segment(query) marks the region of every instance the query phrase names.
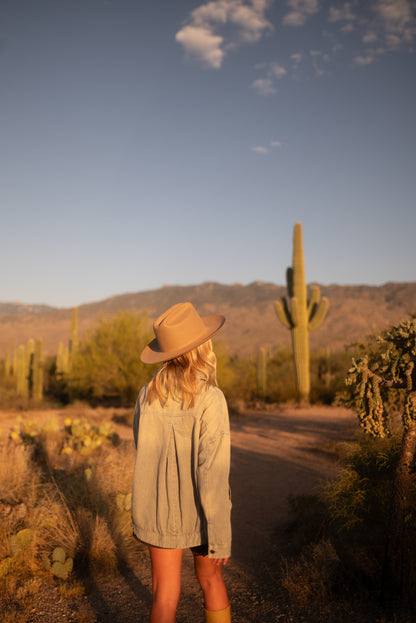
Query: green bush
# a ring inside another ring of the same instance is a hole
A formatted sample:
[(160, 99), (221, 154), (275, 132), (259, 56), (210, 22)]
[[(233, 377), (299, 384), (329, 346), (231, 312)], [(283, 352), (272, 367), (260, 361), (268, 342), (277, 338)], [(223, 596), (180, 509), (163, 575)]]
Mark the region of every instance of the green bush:
[[(311, 385), (310, 402), (315, 403), (332, 404), (335, 400), (337, 393), (341, 391), (344, 386), (346, 373), (351, 364), (351, 354), (343, 351), (335, 352), (325, 351), (311, 352)], [(258, 398), (258, 392), (256, 376), (256, 355), (249, 357), (227, 356), (224, 347), (216, 345), (215, 349), (217, 354), (219, 384), (229, 401), (257, 402)], [(265, 394), (262, 400), (267, 403), (282, 403), (295, 401), (297, 396), (292, 354), (289, 349), (280, 349), (276, 352), (267, 356), (266, 363), (266, 377)]]
[[(353, 443), (342, 445), (343, 456), (342, 461), (343, 468), (335, 479), (323, 485), (318, 496), (298, 496), (291, 500), (292, 515), (293, 519), (289, 535), (293, 550), (291, 559), (285, 562), (282, 571), (282, 589), (286, 596), (294, 600), (298, 599), (300, 590), (303, 608), (315, 607), (318, 598), (320, 608), (337, 608), (342, 601), (355, 600), (359, 608), (379, 608), (380, 585), (391, 504), (391, 494), (396, 466), (400, 450), (401, 438), (398, 434), (380, 440), (363, 434)], [(317, 571), (323, 565), (315, 553), (325, 551), (329, 546), (333, 554), (330, 558), (337, 564), (322, 567), (322, 584), (317, 585)], [(416, 535), (416, 482), (411, 490), (410, 509), (408, 520), (409, 530)], [(416, 549), (412, 548), (412, 564), (416, 569)]]
[(140, 362), (140, 354), (144, 347), (152, 338), (147, 317), (133, 312), (119, 312), (115, 317), (108, 319), (103, 317), (97, 327), (81, 340), (77, 352), (73, 355), (71, 370), (64, 378), (69, 396), (75, 398), (86, 400), (94, 404), (101, 402), (120, 405), (128, 405), (133, 404), (137, 397), (140, 387), (147, 382), (153, 373), (155, 369)]

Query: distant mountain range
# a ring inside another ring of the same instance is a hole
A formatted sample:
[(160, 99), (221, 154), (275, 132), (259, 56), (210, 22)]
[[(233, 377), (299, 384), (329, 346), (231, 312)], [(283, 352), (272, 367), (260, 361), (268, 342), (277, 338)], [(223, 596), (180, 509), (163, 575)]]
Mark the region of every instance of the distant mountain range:
[[(119, 295), (97, 302), (79, 306), (79, 328), (80, 336), (97, 323), (102, 315), (112, 315), (122, 310), (146, 311), (151, 321), (170, 306), (178, 302), (191, 301), (202, 315), (221, 313), (228, 319), (218, 338), (225, 344), (230, 354), (248, 355), (256, 353), (260, 346), (276, 350), (290, 345), (290, 333), (278, 320), (274, 310), (274, 302), (287, 294), (285, 287), (270, 283), (256, 282), (246, 285), (225, 285), (209, 282), (192, 286), (168, 286), (155, 290)], [(321, 296), (327, 296), (330, 302), (328, 313), (321, 327), (310, 333), (310, 345), (313, 350), (328, 347), (337, 350), (374, 331), (378, 331), (409, 317), (416, 312), (416, 282), (405, 283), (388, 283), (381, 286), (354, 285), (342, 286), (338, 285), (320, 286)], [(57, 353), (59, 341), (68, 342), (71, 328), (71, 309), (60, 309), (43, 305), (25, 305), (18, 303), (0, 303), (0, 355), (31, 338), (43, 338), (45, 354)]]

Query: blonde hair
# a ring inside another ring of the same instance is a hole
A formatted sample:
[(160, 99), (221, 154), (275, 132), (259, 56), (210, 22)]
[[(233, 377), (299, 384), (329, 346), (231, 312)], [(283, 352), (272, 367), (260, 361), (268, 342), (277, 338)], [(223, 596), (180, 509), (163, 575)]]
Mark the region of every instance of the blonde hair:
[(146, 398), (150, 404), (157, 398), (164, 407), (170, 397), (181, 402), (184, 409), (193, 408), (196, 396), (204, 389), (217, 384), (216, 375), (216, 357), (212, 349), (212, 342), (209, 340), (194, 349), (176, 358), (163, 363), (160, 369), (148, 384)]

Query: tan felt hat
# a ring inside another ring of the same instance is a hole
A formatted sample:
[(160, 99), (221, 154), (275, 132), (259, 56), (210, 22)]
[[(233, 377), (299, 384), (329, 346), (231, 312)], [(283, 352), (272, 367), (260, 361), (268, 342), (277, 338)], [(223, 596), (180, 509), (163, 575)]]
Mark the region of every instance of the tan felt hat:
[(159, 363), (173, 359), (193, 349), (209, 339), (222, 327), (225, 321), (225, 317), (221, 315), (212, 315), (201, 318), (191, 302), (186, 302), (174, 305), (161, 315), (153, 324), (154, 333), (156, 337), (145, 348), (141, 354), (141, 361), (148, 364)]

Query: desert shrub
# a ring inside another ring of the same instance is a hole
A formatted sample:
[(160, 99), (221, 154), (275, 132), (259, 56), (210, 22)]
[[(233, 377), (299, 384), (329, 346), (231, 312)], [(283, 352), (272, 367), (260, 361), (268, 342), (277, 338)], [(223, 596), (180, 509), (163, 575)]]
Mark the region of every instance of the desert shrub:
[(287, 349), (281, 349), (267, 360), (267, 366), (266, 400), (269, 402), (287, 402), (295, 400), (297, 394), (296, 389), (294, 372), (293, 357), (291, 351)]
[[(311, 388), (310, 399), (312, 403), (318, 403), (331, 404), (335, 401), (337, 393), (344, 387), (344, 379), (351, 362), (351, 352), (321, 352), (311, 353)], [(249, 357), (227, 356), (222, 348), (217, 355), (218, 367), (218, 380), (221, 388), (230, 402), (241, 401), (248, 403), (258, 401), (258, 391), (256, 377), (256, 369), (257, 361), (256, 356)], [(263, 401), (267, 403), (283, 403), (296, 401), (297, 396), (292, 351), (283, 348), (274, 353), (268, 354), (266, 362), (266, 383)]]
[(154, 372), (154, 367), (142, 364), (140, 360), (140, 353), (148, 342), (152, 339), (147, 317), (133, 312), (120, 312), (115, 316), (109, 319), (103, 317), (97, 327), (81, 340), (79, 348), (72, 358), (71, 370), (64, 378), (68, 395), (72, 399), (76, 398), (86, 400), (94, 404), (104, 402), (120, 405), (128, 405), (133, 404), (137, 397), (140, 387), (146, 383)]
[[(289, 535), (293, 550), (291, 558), (284, 561), (281, 579), (283, 592), (302, 608), (315, 607), (329, 607), (353, 599), (378, 611), (380, 582), (385, 548), (385, 539), (391, 506), (391, 493), (400, 447), (400, 434), (381, 439), (371, 438), (363, 434), (347, 446), (343, 445), (342, 469), (336, 478), (324, 484), (317, 496), (302, 496), (291, 498), (292, 519)], [(416, 485), (414, 483), (410, 502), (409, 527), (416, 535), (416, 525), (414, 519), (416, 511)], [(416, 564), (416, 551), (412, 550), (413, 564)], [(317, 577), (319, 568), (322, 572), (322, 578)]]
[(319, 609), (326, 605), (335, 585), (339, 581), (340, 567), (340, 560), (334, 547), (330, 541), (324, 540), (307, 546), (297, 560), (291, 564), (287, 559), (283, 559), (280, 589), (284, 596), (297, 605), (300, 610)]
[(351, 366), (352, 354), (349, 350), (339, 351), (331, 351), (329, 348), (321, 351), (312, 351), (310, 357), (311, 388), (310, 397), (311, 403), (333, 404), (336, 400), (337, 396), (345, 387), (345, 380), (348, 370)]
[(220, 360), (220, 365), (218, 371), (218, 382), (225, 395), (227, 400), (231, 403), (237, 401), (249, 402), (255, 399), (257, 391), (256, 384), (256, 366), (254, 358), (245, 358), (234, 356), (227, 360), (227, 371), (224, 375)]

